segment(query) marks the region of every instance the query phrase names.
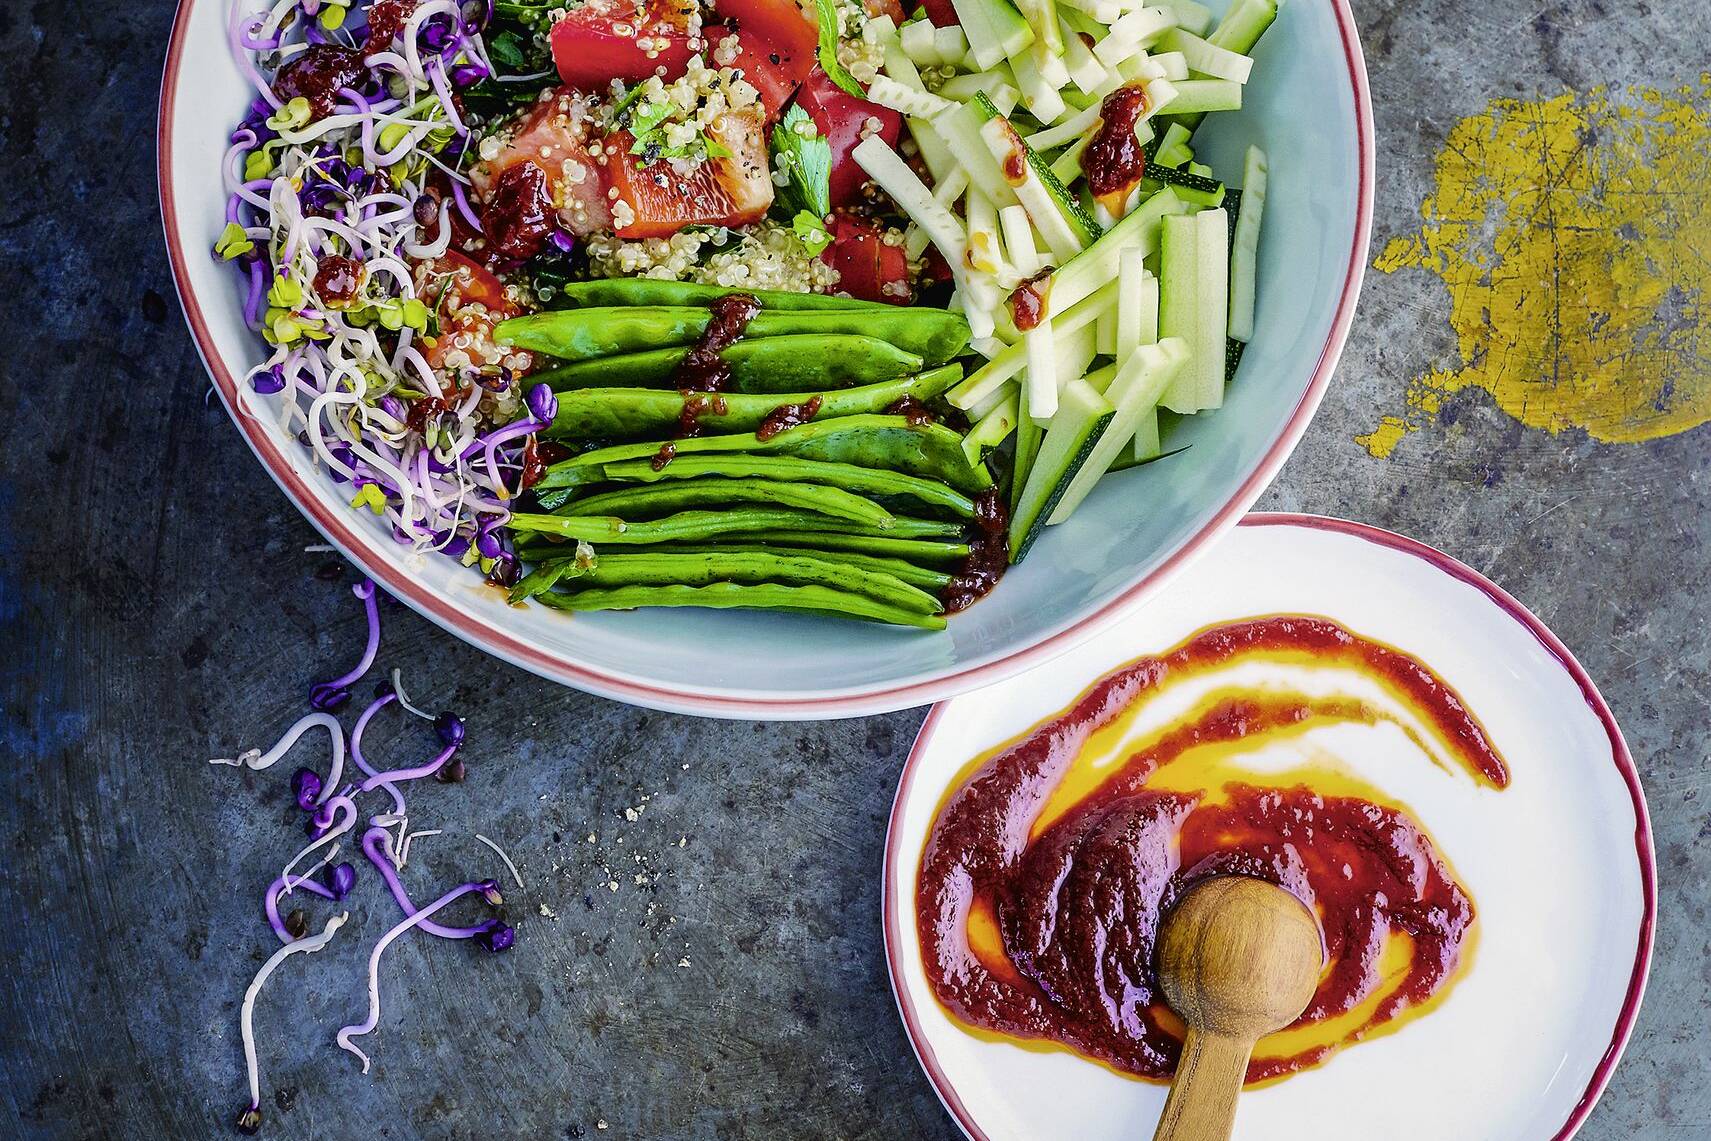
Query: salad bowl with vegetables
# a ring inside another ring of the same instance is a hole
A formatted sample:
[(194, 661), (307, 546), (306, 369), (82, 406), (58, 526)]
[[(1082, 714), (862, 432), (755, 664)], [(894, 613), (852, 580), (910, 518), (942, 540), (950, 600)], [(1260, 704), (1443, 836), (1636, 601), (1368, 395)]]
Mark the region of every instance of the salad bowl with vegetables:
[(1373, 161), (1364, 71), (1346, 3), (1267, 0), (929, 0), (917, 11), (890, 0), (240, 0), (183, 0), (166, 64), (159, 143), (163, 218), (185, 311), (218, 391), (259, 458), (314, 524), (390, 591), (458, 634), (542, 674), (642, 705), (735, 716), (839, 716), (921, 704), (1002, 676), (1072, 644), (1144, 597), (1241, 514), (1279, 467), (1318, 403), (1350, 321), (1367, 240)]

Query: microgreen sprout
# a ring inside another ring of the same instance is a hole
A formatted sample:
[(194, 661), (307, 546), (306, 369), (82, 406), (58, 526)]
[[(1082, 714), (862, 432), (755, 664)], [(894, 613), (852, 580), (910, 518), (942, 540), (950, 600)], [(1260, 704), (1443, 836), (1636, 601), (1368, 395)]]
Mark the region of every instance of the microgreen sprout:
[[(383, 827), (371, 826), (362, 837), (362, 850), (379, 873), (400, 909), (407, 916), (417, 915), (417, 910), (397, 874), (390, 835)], [(482, 925), (459, 927), (424, 921), (421, 927), (429, 933), (446, 939), (468, 939), (481, 934)]]
[(458, 899), (473, 892), (485, 894), (494, 887), (492, 880), (459, 885), (395, 925), (376, 943), (369, 956), (368, 969), (369, 1012), (364, 1022), (341, 1027), (336, 1036), (337, 1044), (361, 1060), (363, 1074), (370, 1069), (370, 1057), (352, 1043), (352, 1039), (370, 1034), (378, 1024), (380, 1013), (379, 964), (384, 951), (401, 935), (412, 928), (425, 924), (430, 917)]
[(260, 1079), (253, 1025), (254, 1008), (257, 997), (267, 979), (288, 956), (300, 952), (315, 952), (323, 948), (348, 918), (347, 912), (329, 918), (320, 934), (289, 942), (279, 948), (265, 961), (246, 990), (240, 1010), (240, 1029), (247, 1069), (250, 1099), (248, 1105), (237, 1118), (237, 1127), (243, 1132), (254, 1133), (260, 1126)]
[[(244, 318), (271, 349), (239, 388), (240, 414), (272, 417), (284, 433), (297, 436), (332, 479), (351, 485), (347, 496), (404, 544), (461, 558), (481, 521), (505, 522), (522, 479), (525, 446), (539, 427), (504, 374), (516, 358), (463, 368), (430, 362), (454, 214), (478, 234), (482, 224), (465, 191), (471, 146), (478, 83), (521, 80), (543, 89), (552, 75), (500, 75), (485, 39), (496, 16), (493, 3), (420, 0), (400, 22), (367, 26), (346, 18), (361, 8), (348, 0), (273, 0), (259, 12), (236, 0), (228, 24), (228, 45), (257, 96), (221, 162), (227, 211), (213, 254), (239, 267), (247, 290)], [(325, 49), (356, 60), (350, 82), (326, 93), (303, 91), (302, 49)], [(318, 270), (330, 256), (357, 263), (355, 292), (324, 286)], [(533, 60), (517, 30), (504, 28), (498, 61)], [(395, 406), (407, 391), (409, 402), (435, 401), (429, 423)], [(316, 709), (333, 710), (346, 699), (340, 684), (317, 692)], [(532, 425), (469, 457), (465, 449), (519, 423)]]
[(272, 748), (264, 752), (258, 749), (248, 749), (234, 758), (210, 758), (209, 763), (259, 770), (266, 769), (288, 754), (301, 737), (315, 727), (325, 728), (331, 737), (331, 757), (328, 776), (313, 798), (313, 804), (322, 805), (337, 786), (342, 776), (346, 749), (343, 729), (335, 717), (326, 712), (316, 712), (305, 715), (292, 725)]
[[(350, 1040), (372, 1031), (378, 1020), (378, 961), (387, 944), (413, 926), (443, 938), (473, 941), (490, 952), (502, 952), (515, 942), (515, 930), (497, 914), (465, 927), (435, 923), (429, 916), (463, 894), (478, 893), (491, 907), (500, 908), (504, 901), (493, 880), (467, 882), (426, 908), (416, 909), (400, 877), (412, 839), (440, 834), (438, 829), (410, 830), (400, 783), (428, 776), (462, 780), (463, 768), (456, 755), (468, 736), (464, 720), (450, 710), (430, 716), (409, 703), (396, 670), (390, 682), (381, 682), (352, 729), (348, 749), (353, 765), (365, 778), (359, 783), (344, 782), (345, 735), (338, 719), (328, 709), (319, 709), (297, 720), (270, 750), (249, 749), (234, 759), (214, 759), (215, 763), (260, 770), (279, 762), (311, 728), (326, 728), (331, 738), (331, 761), (324, 779), (314, 767), (302, 766), (293, 771), (289, 784), (295, 805), (306, 814), (311, 841), (292, 858), (264, 891), (263, 908), (268, 924), (282, 945), (269, 958), (247, 992), (240, 1015), (251, 1099), (234, 1121), (240, 1132), (255, 1133), (261, 1124), (259, 1077), (253, 1035), (253, 1004), (263, 982), (288, 953), (319, 949), (346, 920), (344, 913), (330, 918), (320, 935), (310, 935), (312, 906), (295, 906), (281, 916), (281, 900), (296, 892), (338, 903), (355, 890), (359, 877), (352, 863), (339, 860), (341, 837), (355, 829), (361, 810), (357, 798), (384, 787), (395, 811), (374, 814), (362, 835), (361, 848), (405, 917), (372, 950), (369, 967), (370, 1017), (366, 1024), (343, 1027), (338, 1044), (361, 1058), (366, 1073), (369, 1059)], [(363, 736), (374, 716), (394, 703), (432, 722), (439, 751), (420, 765), (392, 770), (377, 769), (363, 753)], [(369, 638), (361, 662), (347, 675), (315, 688), (322, 697), (339, 690), (347, 701), (350, 687), (370, 668), (378, 651), (379, 629), (373, 584), (357, 591), (369, 613)], [(516, 866), (492, 841), (476, 836), (495, 851), (521, 886)], [(388, 828), (397, 826), (397, 842)]]
[(353, 587), (353, 593), (363, 602), (367, 626), (367, 636), (363, 653), (357, 665), (340, 677), (312, 686), (309, 698), (311, 708), (324, 711), (340, 709), (350, 699), (349, 687), (361, 679), (372, 665), (379, 646), (380, 628), (376, 585), (366, 578)]

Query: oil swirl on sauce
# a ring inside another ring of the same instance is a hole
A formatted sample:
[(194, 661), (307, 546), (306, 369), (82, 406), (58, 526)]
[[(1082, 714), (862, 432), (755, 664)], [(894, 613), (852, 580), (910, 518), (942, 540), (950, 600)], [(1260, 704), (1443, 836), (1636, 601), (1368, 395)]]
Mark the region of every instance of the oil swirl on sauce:
[[(1506, 765), (1456, 693), (1420, 661), (1316, 617), (1262, 617), (1207, 629), (1165, 654), (1136, 660), (1092, 685), (1071, 708), (972, 763), (940, 806), (924, 848), (917, 886), (918, 929), (928, 978), (941, 1005), (970, 1029), (1012, 1038), (1054, 1041), (1126, 1073), (1167, 1080), (1179, 1054), (1181, 1026), (1158, 991), (1152, 953), (1161, 917), (1189, 886), (1212, 874), (1247, 874), (1279, 883), (1313, 907), (1324, 931), (1328, 962), (1311, 1005), (1296, 1024), (1261, 1041), (1248, 1070), (1248, 1082), (1271, 1080), (1319, 1063), (1338, 1049), (1430, 1009), (1470, 950), (1475, 916), (1473, 901), (1404, 805), (1334, 765), (1260, 775), (1236, 762), (1259, 745), (1338, 723), (1393, 722), (1442, 763), (1453, 764), (1490, 789), (1508, 785)], [(1354, 671), (1389, 698), (1382, 706), (1351, 695), (1218, 685), (1220, 672), (1253, 662)], [(1137, 730), (1139, 714), (1174, 684), (1195, 679), (1213, 683), (1190, 710), (1160, 726)]]

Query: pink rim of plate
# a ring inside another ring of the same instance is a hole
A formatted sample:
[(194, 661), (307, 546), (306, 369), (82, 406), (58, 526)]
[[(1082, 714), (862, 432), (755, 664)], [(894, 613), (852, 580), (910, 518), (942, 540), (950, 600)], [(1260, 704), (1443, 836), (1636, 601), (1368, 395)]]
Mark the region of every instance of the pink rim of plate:
[(1373, 117), (1365, 65), (1349, 0), (1333, 0), (1354, 99), (1358, 155), (1357, 216), (1344, 284), (1332, 324), (1308, 387), (1261, 462), (1222, 508), (1162, 563), (1114, 597), (1057, 632), (1007, 655), (923, 680), (823, 696), (775, 697), (686, 691), (654, 685), (600, 670), (517, 638), (480, 617), (455, 607), (369, 553), (374, 539), (358, 532), (348, 513), (327, 511), (260, 423), (236, 413), (237, 376), (218, 352), (204, 313), (189, 283), (187, 259), (172, 189), (172, 125), (189, 18), (196, 0), (180, 0), (171, 34), (162, 83), (157, 130), (157, 174), (163, 226), (178, 295), (200, 355), (224, 403), (254, 453), (295, 506), (340, 551), (392, 595), (460, 638), (547, 678), (606, 697), (647, 706), (711, 716), (770, 718), (856, 716), (910, 707), (989, 684), (1057, 655), (1102, 629), (1164, 583), (1240, 519), (1276, 475), (1310, 422), (1332, 375), (1352, 323), (1370, 236), (1375, 174)]
[[(1579, 1129), (1606, 1088), (1631, 1035), (1644, 992), (1654, 945), (1657, 888), (1654, 845), (1647, 806), (1635, 764), (1610, 708), (1582, 666), (1556, 635), (1519, 601), (1477, 571), (1427, 544), (1371, 525), (1329, 517), (1286, 513), (1254, 513), (1241, 520), (1239, 525), (1297, 527), (1348, 535), (1419, 558), (1446, 574), (1479, 590), (1513, 619), (1528, 630), (1572, 678), (1607, 733), (1613, 762), (1628, 788), (1635, 815), (1635, 848), (1641, 876), (1643, 907), (1632, 973), (1611, 1040), (1585, 1089), (1553, 1141), (1568, 1141)], [(929, 712), (903, 767), (889, 820), (882, 876), (882, 924), (889, 977), (905, 1030), (920, 1063), (946, 1109), (970, 1139), (988, 1141), (942, 1069), (921, 1028), (915, 1007), (901, 983), (901, 938), (896, 928), (892, 878), (902, 840), (898, 817), (919, 758), (935, 730), (946, 704), (940, 703)]]

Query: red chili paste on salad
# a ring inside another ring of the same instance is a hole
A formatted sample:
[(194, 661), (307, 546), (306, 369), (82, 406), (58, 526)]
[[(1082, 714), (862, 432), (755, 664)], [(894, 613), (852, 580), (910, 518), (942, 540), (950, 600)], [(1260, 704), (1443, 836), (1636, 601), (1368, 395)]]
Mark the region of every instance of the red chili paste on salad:
[(493, 249), (505, 257), (522, 260), (537, 253), (555, 228), (556, 212), (548, 189), (546, 177), (540, 167), (530, 162), (520, 162), (506, 168), (495, 181), (482, 217), (484, 231)]
[(817, 395), (804, 402), (782, 404), (772, 410), (762, 421), (755, 431), (756, 438), (765, 442), (785, 431), (809, 422), (817, 414), (823, 403), (823, 398)]
[(929, 407), (916, 397), (907, 395), (900, 398), (885, 409), (885, 414), (901, 416), (912, 426), (924, 426), (936, 422), (936, 417)]
[(950, 581), (939, 594), (947, 613), (958, 613), (991, 592), (1009, 565), (1007, 535), (1008, 515), (998, 490), (995, 486), (975, 496), (974, 533), (969, 542), (969, 552)]
[(419, 0), (374, 0), (367, 8), (368, 31), (365, 40), (365, 54), (371, 54), (385, 49), (404, 28), (409, 18), (419, 5)]
[(1322, 919), (1329, 965), (1312, 1002), (1295, 1026), (1261, 1041), (1247, 1072), (1248, 1082), (1269, 1080), (1321, 1062), (1336, 1050), (1422, 1009), (1450, 982), (1468, 949), (1475, 915), (1473, 903), (1407, 810), (1350, 777), (1272, 787), (1236, 778), (1216, 760), (1267, 734), (1297, 733), (1313, 723), (1378, 720), (1383, 716), (1356, 699), (1264, 690), (1216, 690), (1189, 715), (1142, 739), (1127, 759), (1101, 769), (1081, 754), (1129, 750), (1125, 717), (1172, 681), (1250, 659), (1295, 660), (1359, 670), (1406, 704), (1457, 763), (1490, 788), (1506, 787), (1507, 768), (1457, 694), (1421, 662), (1320, 618), (1271, 617), (1212, 627), (1161, 656), (1142, 658), (1094, 683), (1070, 709), (974, 763), (940, 807), (924, 849), (917, 887), (918, 924), (926, 971), (938, 999), (958, 1020), (985, 1031), (1057, 1042), (1127, 1073), (1154, 1080), (1169, 1078), (1180, 1050), (1180, 1024), (1159, 993), (1152, 953), (1161, 917), (1192, 884), (1213, 874), (1246, 874), (1280, 884), (1311, 905)]
[(676, 369), (674, 385), (683, 390), (710, 392), (724, 391), (731, 380), (731, 368), (723, 357), (723, 351), (741, 340), (749, 323), (761, 308), (759, 300), (750, 294), (733, 293), (718, 297), (709, 303), (710, 318), (700, 337), (688, 350)]
[(1018, 330), (1025, 332), (1036, 327), (1045, 315), (1051, 280), (1052, 269), (1048, 268), (1021, 282), (1011, 294), (1008, 300), (1012, 320)]
[(688, 438), (700, 435), (703, 427), (699, 418), (709, 412), (720, 417), (726, 415), (728, 408), (724, 398), (718, 395), (684, 390), (679, 393), (683, 399), (683, 404), (679, 417), (677, 434), (679, 438)]
[(1101, 106), (1099, 127), (1083, 152), (1080, 161), (1090, 192), (1110, 209), (1119, 210), (1129, 191), (1142, 179), (1145, 169), (1145, 157), (1136, 132), (1136, 124), (1147, 108), (1145, 90), (1139, 86), (1124, 86), (1106, 96)]
[(333, 44), (314, 44), (281, 67), (273, 79), (272, 89), (279, 98), (286, 101), (300, 97), (308, 101), (312, 119), (322, 119), (333, 112), (339, 90), (357, 86), (368, 74), (362, 51)]
[(314, 292), (327, 304), (336, 306), (346, 304), (355, 298), (362, 285), (363, 265), (354, 259), (336, 254), (329, 254), (319, 259), (313, 283)]

